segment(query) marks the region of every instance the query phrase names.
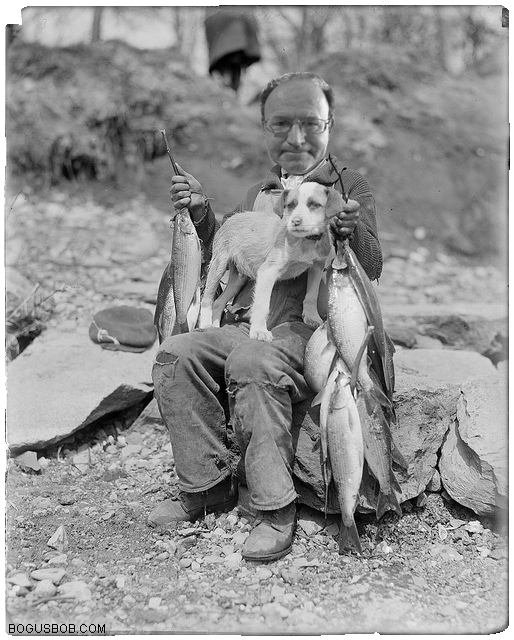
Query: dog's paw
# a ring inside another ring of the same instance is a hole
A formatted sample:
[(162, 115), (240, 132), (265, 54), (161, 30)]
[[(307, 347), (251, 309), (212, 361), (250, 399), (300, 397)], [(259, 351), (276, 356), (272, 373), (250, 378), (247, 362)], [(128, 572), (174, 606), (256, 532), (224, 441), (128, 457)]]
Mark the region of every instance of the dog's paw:
[(257, 340), (269, 342), (273, 342), (273, 336), (271, 332), (265, 329), (259, 329), (252, 327), (249, 333), (250, 338)]
[(302, 313), (303, 322), (311, 328), (315, 329), (319, 327), (323, 322), (322, 318), (317, 313), (313, 314), (307, 313)]

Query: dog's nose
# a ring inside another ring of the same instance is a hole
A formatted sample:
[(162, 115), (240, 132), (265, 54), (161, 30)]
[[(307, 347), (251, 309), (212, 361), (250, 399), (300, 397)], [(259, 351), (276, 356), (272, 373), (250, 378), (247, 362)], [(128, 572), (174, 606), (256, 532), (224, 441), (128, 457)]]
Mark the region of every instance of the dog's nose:
[(301, 225), (301, 218), (297, 217), (293, 217), (295, 218), (291, 218), (291, 223), (293, 226), (297, 226)]

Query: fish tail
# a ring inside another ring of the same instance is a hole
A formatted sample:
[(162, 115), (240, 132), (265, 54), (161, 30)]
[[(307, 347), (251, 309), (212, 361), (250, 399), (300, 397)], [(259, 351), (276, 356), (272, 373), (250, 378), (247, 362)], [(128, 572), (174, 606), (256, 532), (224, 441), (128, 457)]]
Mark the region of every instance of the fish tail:
[(405, 459), (403, 455), (399, 450), (397, 446), (392, 439), (391, 445), (392, 453), (392, 457), (395, 462), (404, 469), (407, 470), (409, 465)]
[(356, 525), (354, 520), (353, 520), (350, 525), (346, 525), (342, 520), (341, 522), (339, 540), (339, 554), (342, 555), (347, 548), (352, 547), (360, 554), (362, 554), (362, 549), (359, 536)]
[(380, 492), (379, 496), (376, 511), (376, 516), (378, 520), (383, 516), (386, 511), (391, 510), (397, 513), (401, 518), (402, 514), (402, 510), (397, 498), (395, 494), (393, 493), (386, 495)]

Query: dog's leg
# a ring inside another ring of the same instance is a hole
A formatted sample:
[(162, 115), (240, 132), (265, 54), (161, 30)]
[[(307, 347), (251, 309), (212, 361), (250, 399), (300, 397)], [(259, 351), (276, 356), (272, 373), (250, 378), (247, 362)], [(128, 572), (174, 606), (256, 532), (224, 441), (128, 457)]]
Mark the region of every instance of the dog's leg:
[(267, 328), (267, 320), (269, 313), (270, 302), (272, 290), (275, 283), (278, 279), (283, 266), (277, 259), (277, 255), (272, 252), (257, 272), (253, 302), (251, 310), (250, 330), (249, 334), (250, 338), (270, 342), (274, 341), (272, 334)]
[(209, 268), (200, 308), (200, 315), (198, 323), (198, 328), (205, 328), (213, 325), (213, 304), (216, 291), (219, 284), (228, 266), (228, 258), (220, 251), (217, 255), (213, 255)]
[(212, 326), (219, 327), (223, 311), (228, 302), (234, 298), (241, 290), (247, 280), (246, 276), (240, 274), (231, 260), (229, 266), (229, 276), (227, 284), (223, 292), (215, 301), (213, 305), (212, 318)]
[(322, 277), (322, 265), (315, 263), (309, 268), (308, 273), (307, 289), (303, 304), (303, 309), (302, 316), (304, 323), (312, 328), (316, 328), (321, 325), (323, 321), (319, 315), (317, 308), (317, 303), (320, 285)]

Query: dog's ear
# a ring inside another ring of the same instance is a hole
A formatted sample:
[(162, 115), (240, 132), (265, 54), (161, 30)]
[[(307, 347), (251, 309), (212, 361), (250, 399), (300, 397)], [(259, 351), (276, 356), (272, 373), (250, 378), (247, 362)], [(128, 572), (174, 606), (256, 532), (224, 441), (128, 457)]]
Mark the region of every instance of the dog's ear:
[(331, 187), (327, 187), (326, 190), (327, 200), (325, 210), (325, 217), (330, 218), (342, 211), (343, 207), (343, 199), (340, 193), (336, 189)]
[(286, 200), (290, 192), (290, 189), (284, 189), (281, 193), (274, 206), (274, 211), (281, 219), (283, 216)]

